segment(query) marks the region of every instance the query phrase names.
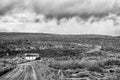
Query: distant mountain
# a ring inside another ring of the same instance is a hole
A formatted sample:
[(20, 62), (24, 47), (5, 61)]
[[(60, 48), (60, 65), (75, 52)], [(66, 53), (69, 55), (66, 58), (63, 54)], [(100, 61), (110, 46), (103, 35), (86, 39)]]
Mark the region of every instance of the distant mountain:
[(100, 38), (115, 38), (111, 36), (101, 35), (91, 35), (93, 34), (89, 35), (88, 34), (86, 35), (62, 35), (56, 34), (42, 33), (5, 33), (1, 32), (0, 35), (0, 39), (7, 40), (22, 40), (26, 39), (33, 40), (40, 40), (44, 38), (44, 39), (49, 40), (56, 40), (54, 39), (59, 40), (63, 40), (68, 39), (69, 40), (73, 39), (74, 40), (78, 40), (82, 38), (97, 38), (95, 39)]

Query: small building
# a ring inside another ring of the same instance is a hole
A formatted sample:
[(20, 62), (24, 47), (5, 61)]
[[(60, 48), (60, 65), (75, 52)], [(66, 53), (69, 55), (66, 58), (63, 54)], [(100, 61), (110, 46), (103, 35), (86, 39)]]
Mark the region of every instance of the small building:
[(39, 58), (39, 53), (25, 53), (25, 59), (28, 60), (34, 60), (38, 58)]

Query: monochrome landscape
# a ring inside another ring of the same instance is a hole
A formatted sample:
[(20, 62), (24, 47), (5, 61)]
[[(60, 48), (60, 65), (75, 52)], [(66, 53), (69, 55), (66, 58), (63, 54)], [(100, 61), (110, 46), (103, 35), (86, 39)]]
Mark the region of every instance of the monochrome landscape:
[(120, 0), (0, 0), (0, 80), (120, 80)]

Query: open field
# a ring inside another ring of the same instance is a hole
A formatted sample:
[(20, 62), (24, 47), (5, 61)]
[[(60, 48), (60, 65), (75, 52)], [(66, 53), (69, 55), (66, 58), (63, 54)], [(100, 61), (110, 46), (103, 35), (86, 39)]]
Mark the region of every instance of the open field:
[(0, 76), (1, 76), (8, 72), (12, 70), (16, 67), (16, 64), (9, 60), (5, 59), (1, 59), (0, 62)]
[(63, 61), (54, 59), (52, 58), (49, 58), (41, 60), (20, 64), (13, 70), (7, 73), (0, 77), (0, 80), (119, 80), (120, 78), (120, 60), (111, 59), (111, 60), (99, 60), (90, 61), (92, 60), (87, 61), (82, 59), (83, 60), (75, 60), (77, 59), (72, 60), (72, 59)]
[[(18, 65), (15, 69), (8, 73), (4, 75), (0, 78), (0, 80), (58, 80), (58, 78), (54, 72), (50, 72), (55, 70), (50, 69), (47, 64), (48, 63), (41, 61), (43, 62), (39, 61), (35, 61), (33, 62), (25, 63)], [(54, 79), (55, 78), (57, 79)]]
[(120, 69), (120, 60), (112, 60), (96, 61), (89, 61), (81, 60), (73, 61), (69, 60), (67, 61), (55, 61), (54, 63), (50, 64), (50, 67), (58, 70), (59, 73), (62, 78), (61, 80), (67, 79), (68, 80), (83, 80), (81, 79), (88, 80), (119, 80), (120, 78), (120, 71), (119, 73)]
[[(118, 37), (99, 35), (64, 35), (46, 34), (42, 34), (22, 33), (8, 33), (10, 34), (4, 33), (0, 33), (0, 54), (1, 62), (0, 68), (4, 73), (5, 74), (1, 75), (0, 80), (120, 80), (120, 38)], [(24, 58), (24, 54), (26, 53), (39, 53), (40, 57), (36, 60), (32, 61), (28, 61)], [(13, 68), (13, 64), (15, 65)], [(5, 62), (5, 64), (2, 63)]]

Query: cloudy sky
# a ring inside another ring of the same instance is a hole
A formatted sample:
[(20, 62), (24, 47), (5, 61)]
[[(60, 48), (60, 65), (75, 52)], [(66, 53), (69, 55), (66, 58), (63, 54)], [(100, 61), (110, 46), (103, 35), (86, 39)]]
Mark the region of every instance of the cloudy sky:
[(47, 33), (67, 34), (93, 34), (112, 35), (120, 35), (120, 0), (0, 0), (0, 32), (20, 32)]

